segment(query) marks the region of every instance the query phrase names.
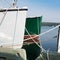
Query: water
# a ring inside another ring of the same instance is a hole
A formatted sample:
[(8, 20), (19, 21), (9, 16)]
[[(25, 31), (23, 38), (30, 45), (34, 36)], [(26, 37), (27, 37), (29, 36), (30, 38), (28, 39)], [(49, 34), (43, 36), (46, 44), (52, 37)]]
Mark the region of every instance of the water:
[[(54, 29), (55, 30), (48, 32), (50, 33), (47, 33), (40, 37), (40, 41), (43, 48), (47, 50), (53, 51), (57, 51), (57, 40), (58, 36), (57, 38), (58, 34), (58, 28)], [(42, 26), (41, 29), (41, 33), (42, 33), (52, 28), (54, 28), (54, 26)]]

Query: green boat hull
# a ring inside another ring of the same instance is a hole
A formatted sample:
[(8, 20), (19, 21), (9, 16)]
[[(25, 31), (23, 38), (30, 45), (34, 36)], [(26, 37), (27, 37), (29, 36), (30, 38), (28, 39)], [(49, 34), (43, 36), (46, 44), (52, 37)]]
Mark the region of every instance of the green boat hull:
[(27, 44), (22, 47), (26, 50), (27, 57), (27, 60), (34, 60), (39, 56), (40, 52), (40, 48), (34, 43), (32, 44), (27, 45), (29, 44)]
[[(40, 17), (38, 17), (26, 18), (26, 22), (25, 26), (28, 31), (30, 34), (31, 35), (35, 35), (33, 34), (39, 35), (41, 31), (41, 28), (42, 16)], [(28, 35), (27, 31), (25, 29), (25, 34), (23, 35)]]
[[(25, 26), (28, 31), (30, 33), (28, 34), (26, 30), (25, 29), (24, 39), (30, 38), (30, 37), (29, 34), (31, 35), (31, 37), (33, 37), (40, 34), (41, 30), (41, 28), (42, 16), (38, 17), (34, 17), (26, 18), (26, 22)], [(30, 39), (26, 41), (23, 41), (27, 44), (23, 45), (23, 47), (26, 51), (27, 55), (27, 60), (34, 60), (38, 57), (40, 53), (40, 48), (31, 40), (33, 39)], [(39, 45), (39, 39), (38, 41), (39, 37), (34, 38), (34, 39)]]

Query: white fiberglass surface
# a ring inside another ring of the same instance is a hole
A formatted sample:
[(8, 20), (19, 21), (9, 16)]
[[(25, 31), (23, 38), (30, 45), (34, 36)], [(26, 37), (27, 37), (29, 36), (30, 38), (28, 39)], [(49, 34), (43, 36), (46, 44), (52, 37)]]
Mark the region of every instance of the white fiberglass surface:
[(58, 53), (60, 53), (60, 28), (59, 26), (59, 30), (58, 41)]
[[(1, 11), (0, 14), (2, 14), (0, 21), (1, 22), (2, 20), (2, 23), (0, 25), (0, 46), (10, 45), (14, 45), (12, 46), (19, 44), (21, 44), (21, 46), (18, 47), (21, 48), (23, 42), (24, 33), (25, 25), (26, 11), (17, 11), (19, 12), (15, 11), (7, 11), (6, 16), (5, 14), (4, 20), (2, 16), (4, 16), (4, 13), (3, 15)], [(17, 46), (16, 48), (18, 48)]]

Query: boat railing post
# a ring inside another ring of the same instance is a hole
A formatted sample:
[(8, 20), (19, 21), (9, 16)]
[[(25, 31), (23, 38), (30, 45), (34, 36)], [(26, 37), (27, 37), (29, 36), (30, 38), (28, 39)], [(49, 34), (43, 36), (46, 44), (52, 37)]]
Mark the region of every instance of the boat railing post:
[(60, 25), (58, 28), (58, 33), (57, 44), (57, 50), (59, 54), (60, 52)]

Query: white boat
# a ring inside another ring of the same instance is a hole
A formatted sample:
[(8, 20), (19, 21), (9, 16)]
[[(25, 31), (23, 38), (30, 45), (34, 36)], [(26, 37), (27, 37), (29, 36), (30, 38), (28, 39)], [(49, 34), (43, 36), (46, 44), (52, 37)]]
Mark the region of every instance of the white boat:
[(21, 49), (22, 45), (23, 45), (24, 37), (25, 25), (26, 17), (26, 13), (28, 9), (26, 7), (22, 8), (21, 9), (16, 7), (16, 0), (14, 0), (14, 2), (12, 6), (13, 7), (0, 9), (0, 60), (27, 60), (26, 57), (26, 53), (24, 49)]
[[(0, 45), (1, 47), (14, 48), (14, 49), (21, 48), (23, 44), (24, 36), (25, 23), (26, 19), (26, 13), (28, 9), (26, 7), (22, 8), (21, 9), (16, 7), (15, 5), (16, 1), (13, 5), (14, 6), (10, 8), (6, 8), (0, 9)], [(13, 0), (15, 1), (17, 0)]]

